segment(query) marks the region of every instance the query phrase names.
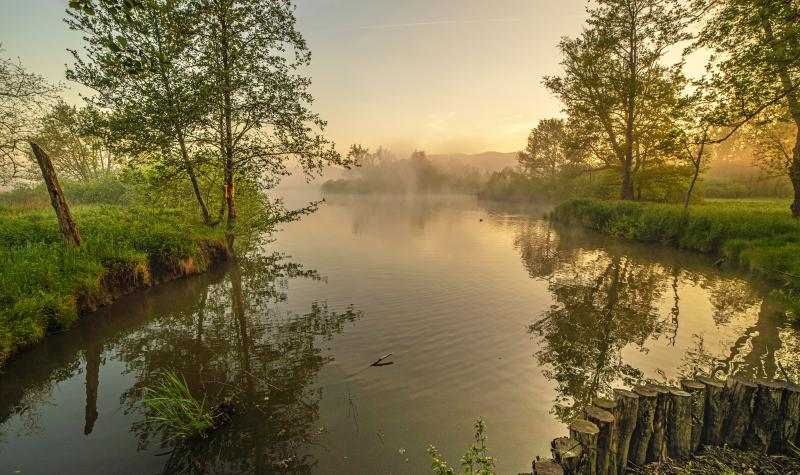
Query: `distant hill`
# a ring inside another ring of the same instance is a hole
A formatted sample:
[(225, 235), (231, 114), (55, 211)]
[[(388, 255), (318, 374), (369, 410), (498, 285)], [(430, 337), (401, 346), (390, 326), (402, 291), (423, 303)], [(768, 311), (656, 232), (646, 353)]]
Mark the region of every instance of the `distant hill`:
[(448, 165), (465, 165), (474, 167), (485, 171), (492, 172), (501, 170), (507, 167), (515, 167), (517, 164), (517, 152), (499, 152), (489, 151), (476, 154), (455, 153), (447, 154), (429, 154), (428, 158), (435, 162), (442, 163)]

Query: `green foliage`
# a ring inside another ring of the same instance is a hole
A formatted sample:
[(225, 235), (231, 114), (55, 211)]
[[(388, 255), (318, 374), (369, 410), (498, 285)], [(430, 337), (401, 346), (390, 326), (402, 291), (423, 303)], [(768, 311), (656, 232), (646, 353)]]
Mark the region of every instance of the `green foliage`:
[(144, 422), (155, 430), (164, 433), (167, 440), (176, 439), (184, 439), (198, 436), (202, 436), (214, 426), (214, 418), (206, 404), (205, 398), (201, 402), (192, 395), (184, 378), (171, 371), (163, 374), (158, 382), (152, 387), (145, 388), (144, 393), (143, 403), (149, 412)]
[[(485, 434), (486, 428), (484, 421), (480, 418), (475, 421), (474, 443), (468, 449), (461, 459), (461, 466), (465, 475), (487, 475), (495, 473), (495, 463), (494, 458), (490, 456), (486, 444), (487, 438)], [(455, 474), (455, 470), (450, 466), (435, 446), (432, 445), (427, 449), (432, 461), (431, 466), (433, 472), (439, 475), (451, 475)]]
[(180, 210), (139, 206), (125, 208), (111, 205), (86, 205), (74, 207), (73, 213), (83, 237), (83, 243), (78, 249), (63, 245), (56, 219), (50, 210), (35, 211), (15, 209), (0, 209), (0, 260), (4, 267), (0, 277), (0, 363), (16, 350), (35, 343), (48, 332), (69, 327), (79, 316), (82, 309), (104, 301), (113, 287), (138, 287), (149, 285), (153, 272), (175, 272), (183, 262), (191, 262), (194, 271), (203, 271), (208, 265), (209, 246), (224, 247), (224, 240), (220, 231), (210, 229), (194, 221)]
[[(72, 180), (61, 180), (62, 189), (68, 202), (74, 205), (86, 205), (99, 204), (119, 205), (132, 204), (141, 198), (134, 185), (110, 176), (102, 178), (78, 181)], [(29, 187), (22, 187), (0, 194), (0, 206), (11, 208), (33, 210), (39, 209), (43, 210), (50, 207), (50, 198), (44, 183)]]
[(573, 222), (606, 234), (643, 242), (661, 243), (679, 248), (711, 254), (761, 275), (782, 281), (791, 289), (800, 288), (800, 251), (800, 221), (794, 219), (786, 212), (787, 204), (781, 201), (724, 201), (710, 202), (692, 207), (688, 216), (684, 216), (679, 206), (626, 202), (616, 202), (581, 199), (563, 203), (554, 210), (553, 218), (558, 221)]

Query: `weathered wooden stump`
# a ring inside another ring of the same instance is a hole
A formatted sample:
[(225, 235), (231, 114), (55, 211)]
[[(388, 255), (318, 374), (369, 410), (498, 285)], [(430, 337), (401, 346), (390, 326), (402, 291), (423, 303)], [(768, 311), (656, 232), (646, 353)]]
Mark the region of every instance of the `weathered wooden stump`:
[(670, 409), (668, 420), (666, 437), (667, 447), (667, 453), (671, 459), (681, 460), (688, 458), (692, 452), (692, 397), (691, 393), (675, 388), (670, 388)]
[(725, 417), (725, 423), (723, 427), (723, 440), (727, 445), (738, 448), (741, 447), (745, 433), (750, 423), (752, 416), (753, 403), (758, 386), (748, 378), (736, 376), (732, 376), (727, 379), (725, 388), (723, 392), (723, 401)]
[(583, 455), (583, 450), (580, 442), (570, 437), (561, 437), (551, 441), (551, 450), (554, 460), (560, 464), (566, 473), (570, 474), (579, 472)]
[(648, 385), (647, 387), (657, 392), (655, 412), (653, 422), (653, 434), (647, 449), (647, 462), (655, 462), (663, 460), (667, 456), (666, 445), (666, 434), (668, 422), (670, 414), (671, 396), (669, 387), (660, 385)]
[(613, 413), (615, 417), (615, 431), (617, 443), (616, 456), (616, 466), (618, 474), (624, 474), (627, 466), (630, 443), (636, 426), (639, 400), (639, 396), (634, 392), (623, 389), (614, 389), (615, 407)]
[(34, 142), (30, 142), (33, 153), (39, 166), (51, 200), (51, 204), (55, 212), (63, 238), (67, 245), (75, 247), (79, 246), (81, 242), (81, 236), (73, 218), (65, 198), (55, 170), (51, 160), (47, 154), (43, 151), (39, 145)]
[(795, 445), (800, 431), (800, 387), (792, 383), (785, 382), (781, 402), (779, 421), (779, 430), (773, 445), (776, 452), (788, 453), (791, 447), (790, 443)]
[(633, 436), (631, 440), (629, 451), (628, 461), (635, 466), (643, 466), (646, 462), (647, 449), (653, 434), (653, 427), (658, 393), (654, 390), (645, 386), (636, 386), (632, 391), (638, 395), (638, 403), (636, 424)]
[(599, 408), (607, 411), (613, 413), (616, 406), (616, 401), (612, 399), (606, 398), (594, 398), (593, 405)]
[(610, 412), (595, 406), (590, 406), (585, 411), (586, 419), (594, 424), (598, 427), (599, 431), (597, 439), (597, 474), (604, 475), (611, 473), (616, 473), (616, 458), (615, 454), (616, 450), (616, 441), (614, 432), (615, 420), (613, 414)]
[(565, 471), (563, 467), (558, 463), (552, 460), (538, 459), (540, 460), (534, 460), (532, 464), (532, 475), (564, 475)]
[(753, 406), (752, 418), (744, 436), (743, 444), (746, 449), (764, 453), (774, 451), (780, 429), (779, 421), (783, 391), (785, 385), (779, 382), (762, 379), (758, 379), (754, 381), (758, 386)]
[(699, 448), (701, 441), (704, 422), (705, 404), (705, 394), (706, 386), (701, 382), (693, 380), (681, 380), (682, 389), (691, 394), (691, 453), (696, 452)]
[(723, 390), (725, 385), (723, 381), (713, 378), (705, 376), (698, 376), (696, 380), (705, 385), (705, 397), (704, 420), (703, 429), (701, 437), (701, 445), (718, 446), (722, 444), (722, 432), (725, 416), (722, 401)]
[(582, 454), (581, 461), (578, 468), (575, 473), (590, 475), (595, 475), (597, 472), (597, 448), (599, 429), (595, 424), (584, 419), (576, 419), (569, 426), (570, 437), (579, 442), (582, 450)]

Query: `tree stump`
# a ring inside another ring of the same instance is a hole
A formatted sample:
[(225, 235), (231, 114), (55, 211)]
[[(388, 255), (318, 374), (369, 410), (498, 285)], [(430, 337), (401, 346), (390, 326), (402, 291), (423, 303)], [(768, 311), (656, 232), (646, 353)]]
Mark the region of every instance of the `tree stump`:
[(47, 154), (34, 142), (30, 142), (31, 147), (40, 169), (50, 197), (52, 206), (58, 219), (59, 225), (64, 241), (70, 246), (79, 246), (81, 241), (80, 233), (73, 219), (66, 201), (56, 173), (51, 161)]
[(554, 460), (560, 464), (567, 474), (578, 473), (580, 468), (583, 455), (583, 450), (580, 442), (575, 439), (568, 437), (561, 437), (551, 441), (551, 450)]
[(618, 474), (624, 474), (626, 470), (631, 439), (636, 426), (639, 401), (639, 396), (634, 392), (622, 389), (614, 389), (615, 408), (613, 413), (615, 417), (615, 430), (617, 442), (616, 457), (616, 466)]
[(777, 452), (784, 453), (789, 453), (790, 443), (794, 444), (800, 430), (800, 387), (792, 383), (785, 382), (781, 402), (779, 421), (779, 430), (774, 441), (773, 446)]
[(670, 413), (671, 396), (669, 387), (658, 385), (648, 385), (647, 387), (657, 392), (655, 412), (653, 422), (653, 434), (647, 449), (647, 462), (657, 462), (663, 460), (666, 455), (666, 435), (668, 420)]
[(699, 448), (701, 441), (704, 424), (705, 402), (705, 395), (706, 387), (702, 382), (691, 380), (683, 380), (681, 383), (683, 389), (691, 394), (691, 452), (695, 453)]
[(701, 444), (709, 446), (718, 446), (722, 445), (722, 430), (725, 417), (722, 401), (722, 397), (724, 386), (724, 382), (714, 378), (703, 376), (698, 376), (696, 380), (705, 385), (705, 397), (704, 420), (703, 429), (701, 439)]
[(670, 458), (678, 460), (682, 460), (688, 458), (692, 452), (692, 394), (688, 392), (675, 388), (670, 388), (670, 408), (668, 417), (666, 437), (667, 453)]
[(725, 423), (723, 429), (723, 440), (729, 446), (737, 448), (741, 447), (745, 433), (751, 421), (753, 405), (758, 386), (748, 378), (733, 376), (728, 378), (723, 394), (723, 402), (725, 417)]
[(587, 475), (596, 475), (597, 471), (597, 449), (598, 435), (600, 431), (596, 425), (584, 419), (576, 419), (569, 426), (570, 437), (579, 442), (582, 450), (582, 457), (578, 468), (575, 473)]
[(599, 408), (607, 411), (613, 413), (616, 406), (616, 401), (612, 399), (606, 398), (594, 398), (593, 405)]
[(538, 459), (540, 460), (534, 460), (532, 466), (532, 475), (564, 475), (565, 472), (561, 465), (551, 460)]
[(654, 390), (645, 386), (636, 386), (632, 391), (638, 395), (638, 404), (635, 429), (634, 434), (631, 440), (629, 451), (628, 461), (636, 467), (642, 467), (646, 462), (647, 451), (654, 429), (653, 427), (658, 393)]
[(779, 421), (784, 384), (779, 382), (762, 379), (758, 379), (754, 381), (758, 386), (753, 406), (753, 413), (743, 441), (744, 447), (748, 450), (764, 453), (774, 452), (780, 429)]
[(610, 412), (595, 406), (590, 406), (585, 411), (587, 420), (593, 423), (598, 427), (599, 431), (597, 439), (597, 474), (602, 475), (616, 473), (616, 442), (614, 430), (615, 422), (614, 415)]

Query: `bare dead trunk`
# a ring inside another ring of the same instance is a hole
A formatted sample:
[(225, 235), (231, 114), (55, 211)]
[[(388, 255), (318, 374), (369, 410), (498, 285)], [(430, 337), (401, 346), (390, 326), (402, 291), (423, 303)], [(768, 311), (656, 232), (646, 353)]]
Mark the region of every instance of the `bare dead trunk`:
[(41, 171), (51, 199), (51, 203), (58, 219), (63, 238), (68, 245), (78, 247), (81, 242), (80, 234), (71, 214), (55, 171), (51, 161), (47, 154), (34, 142), (30, 142), (34, 154)]

